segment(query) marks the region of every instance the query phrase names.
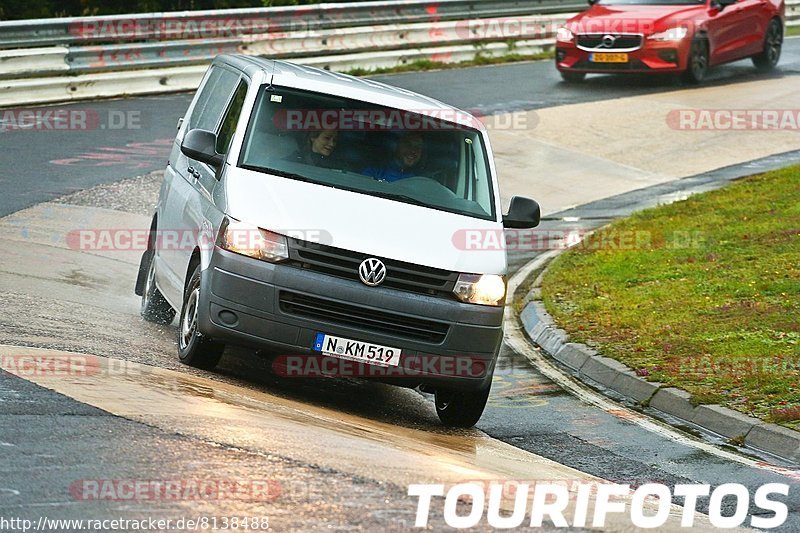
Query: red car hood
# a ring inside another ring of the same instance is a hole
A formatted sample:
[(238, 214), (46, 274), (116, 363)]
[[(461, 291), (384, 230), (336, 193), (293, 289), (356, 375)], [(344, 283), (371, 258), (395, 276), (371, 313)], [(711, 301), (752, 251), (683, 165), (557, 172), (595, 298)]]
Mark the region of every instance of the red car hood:
[(566, 27), (576, 33), (640, 33), (647, 35), (665, 30), (678, 25), (684, 25), (688, 22), (699, 25), (707, 16), (705, 4), (687, 6), (683, 5), (595, 5), (586, 11), (574, 17), (567, 22)]

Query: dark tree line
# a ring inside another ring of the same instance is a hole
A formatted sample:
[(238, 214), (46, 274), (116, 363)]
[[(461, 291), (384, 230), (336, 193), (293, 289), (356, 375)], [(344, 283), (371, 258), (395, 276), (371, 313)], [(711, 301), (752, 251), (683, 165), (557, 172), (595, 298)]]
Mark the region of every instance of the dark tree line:
[[(320, 3), (321, 0), (0, 0), (0, 20), (15, 20), (58, 17), (91, 16), (132, 13), (141, 13), (170, 11), (203, 10), (294, 5)], [(333, 0), (341, 2), (365, 0)]]

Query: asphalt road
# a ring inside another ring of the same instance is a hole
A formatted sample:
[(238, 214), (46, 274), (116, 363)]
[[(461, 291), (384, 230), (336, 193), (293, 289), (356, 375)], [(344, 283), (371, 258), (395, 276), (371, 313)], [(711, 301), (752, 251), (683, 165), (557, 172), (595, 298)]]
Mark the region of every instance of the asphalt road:
[[(13, 130), (2, 109), (0, 115), (5, 121), (0, 128), (3, 149), (0, 153), (0, 216), (100, 183), (107, 183), (164, 168), (178, 119), (182, 116), (191, 98), (190, 94), (175, 94), (41, 107), (42, 112), (61, 110), (73, 113), (75, 129), (64, 131), (41, 129), (54, 122), (43, 119), (42, 128), (31, 130)], [(486, 114), (517, 110), (525, 110), (681, 89), (673, 78), (599, 75), (589, 77), (584, 84), (572, 85), (564, 84), (550, 61), (542, 61), (444, 71), (375, 76), (380, 80), (428, 95), (458, 107)], [(714, 69), (705, 85), (729, 85), (735, 91), (735, 84), (764, 78), (753, 69), (749, 59)], [(779, 70), (770, 76), (781, 76), (800, 73), (800, 38), (786, 40)]]

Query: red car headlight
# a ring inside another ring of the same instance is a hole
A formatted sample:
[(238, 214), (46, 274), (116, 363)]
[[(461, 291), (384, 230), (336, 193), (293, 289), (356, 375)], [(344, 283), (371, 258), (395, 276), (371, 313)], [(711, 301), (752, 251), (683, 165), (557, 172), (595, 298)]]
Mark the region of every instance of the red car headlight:
[(689, 31), (688, 27), (674, 27), (676, 28), (671, 28), (665, 31), (653, 34), (648, 37), (649, 40), (660, 41), (679, 41), (683, 39), (688, 35)]
[(557, 29), (556, 40), (562, 42), (571, 42), (575, 36), (572, 31), (565, 27), (561, 27)]

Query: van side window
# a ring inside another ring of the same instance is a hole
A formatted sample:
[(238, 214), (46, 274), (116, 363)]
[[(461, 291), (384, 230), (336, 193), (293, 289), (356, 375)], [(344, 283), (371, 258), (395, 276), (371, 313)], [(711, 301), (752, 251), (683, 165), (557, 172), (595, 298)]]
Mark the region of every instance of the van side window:
[(216, 152), (222, 154), (227, 153), (241, 113), (248, 87), (246, 82), (242, 79), (236, 89), (223, 119), (217, 139)]
[(200, 93), (190, 118), (188, 128), (193, 129), (197, 128), (211, 131), (215, 131), (225, 106), (239, 79), (239, 75), (229, 70), (218, 67), (212, 67), (210, 74)]

